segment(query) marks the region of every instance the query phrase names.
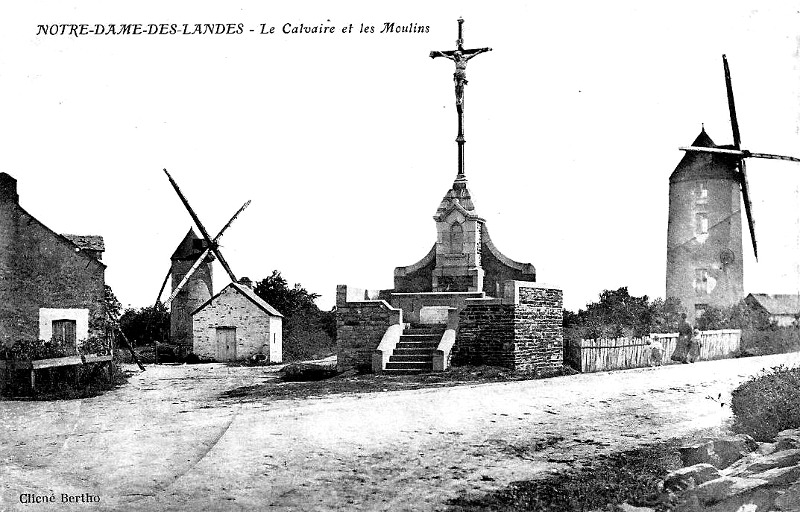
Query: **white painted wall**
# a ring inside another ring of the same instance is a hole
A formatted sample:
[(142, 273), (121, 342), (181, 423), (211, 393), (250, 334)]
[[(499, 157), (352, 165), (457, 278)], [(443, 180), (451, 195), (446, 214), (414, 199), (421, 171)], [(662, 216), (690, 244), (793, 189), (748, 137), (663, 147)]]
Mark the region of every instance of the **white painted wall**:
[(52, 337), (52, 322), (55, 320), (74, 320), (76, 323), (76, 342), (88, 339), (89, 325), (89, 310), (84, 308), (65, 309), (55, 308), (40, 308), (39, 313), (39, 339), (49, 341)]
[(269, 357), (269, 361), (275, 363), (282, 362), (282, 318), (278, 317), (270, 317), (270, 336)]

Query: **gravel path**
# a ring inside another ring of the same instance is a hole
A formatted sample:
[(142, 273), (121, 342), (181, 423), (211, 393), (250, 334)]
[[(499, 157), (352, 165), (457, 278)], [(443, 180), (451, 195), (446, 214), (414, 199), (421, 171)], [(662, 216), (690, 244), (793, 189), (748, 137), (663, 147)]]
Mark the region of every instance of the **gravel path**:
[[(482, 493), (548, 471), (558, 471), (593, 456), (653, 441), (688, 435), (703, 429), (722, 429), (730, 418), (729, 393), (735, 386), (766, 367), (800, 363), (800, 353), (525, 381), (293, 400), (259, 402), (218, 399), (222, 390), (269, 381), (271, 369), (212, 365), (148, 367), (147, 372), (134, 374), (127, 386), (93, 399), (49, 402), (0, 401), (0, 504), (3, 510), (36, 510), (48, 508), (90, 510), (435, 510), (460, 493)], [(57, 505), (21, 505), (19, 496), (25, 493), (56, 497)], [(76, 495), (87, 493), (100, 497), (100, 503), (61, 504), (61, 494)]]

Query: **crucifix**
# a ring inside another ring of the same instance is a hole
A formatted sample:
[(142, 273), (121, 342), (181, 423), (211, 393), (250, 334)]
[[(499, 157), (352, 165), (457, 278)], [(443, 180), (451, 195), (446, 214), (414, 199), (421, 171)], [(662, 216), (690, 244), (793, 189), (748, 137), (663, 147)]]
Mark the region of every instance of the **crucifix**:
[(458, 133), (456, 141), (458, 145), (458, 171), (457, 178), (461, 178), (465, 177), (464, 164), (464, 87), (468, 82), (466, 78), (466, 69), (467, 61), (480, 54), (492, 50), (491, 48), (464, 49), (463, 44), (463, 18), (458, 18), (458, 38), (456, 41), (457, 49), (450, 51), (431, 51), (429, 55), (431, 58), (444, 57), (454, 61), (455, 65), (454, 81), (455, 85), (456, 105), (458, 117)]

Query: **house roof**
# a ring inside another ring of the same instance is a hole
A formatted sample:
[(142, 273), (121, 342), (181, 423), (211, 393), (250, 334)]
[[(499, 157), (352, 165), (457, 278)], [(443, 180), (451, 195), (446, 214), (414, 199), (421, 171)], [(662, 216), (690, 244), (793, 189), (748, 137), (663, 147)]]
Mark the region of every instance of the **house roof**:
[(752, 293), (748, 296), (760, 305), (771, 315), (795, 315), (800, 313), (800, 296), (797, 294), (772, 294)]
[[(687, 151), (670, 177), (670, 183), (701, 179), (728, 179), (738, 182), (738, 174), (736, 170), (737, 157), (728, 155)], [(697, 147), (733, 149), (728, 146), (717, 146), (703, 128), (700, 133), (691, 145)]]
[(192, 316), (203, 309), (208, 305), (213, 302), (223, 293), (229, 288), (233, 288), (250, 300), (254, 304), (271, 316), (283, 317), (283, 315), (261, 298), (249, 287), (236, 283), (230, 283), (229, 285), (204, 303), (192, 312)]
[(87, 250), (99, 251), (101, 252), (105, 250), (104, 241), (103, 236), (91, 235), (84, 235), (62, 234), (62, 236), (66, 238), (80, 248)]

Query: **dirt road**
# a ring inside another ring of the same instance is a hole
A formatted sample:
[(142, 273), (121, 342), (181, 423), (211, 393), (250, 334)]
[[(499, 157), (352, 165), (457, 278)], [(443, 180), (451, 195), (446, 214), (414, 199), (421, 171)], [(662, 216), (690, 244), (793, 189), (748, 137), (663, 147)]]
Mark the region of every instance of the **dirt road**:
[[(764, 368), (800, 362), (800, 353), (526, 381), (367, 394), (341, 395), (315, 399), (254, 402), (218, 398), (222, 391), (269, 380), (266, 369), (212, 365), (151, 367), (133, 376), (127, 386), (93, 399), (51, 402), (0, 402), (0, 505), (3, 510), (42, 510), (48, 508), (90, 510), (434, 510), (458, 494), (483, 492), (548, 471), (557, 471), (599, 453), (614, 451), (651, 441), (686, 435), (701, 429), (719, 429), (731, 418), (728, 397), (734, 386)], [(21, 505), (20, 494), (52, 495), (57, 504)], [(99, 496), (99, 503), (62, 504), (62, 495), (78, 496)]]

